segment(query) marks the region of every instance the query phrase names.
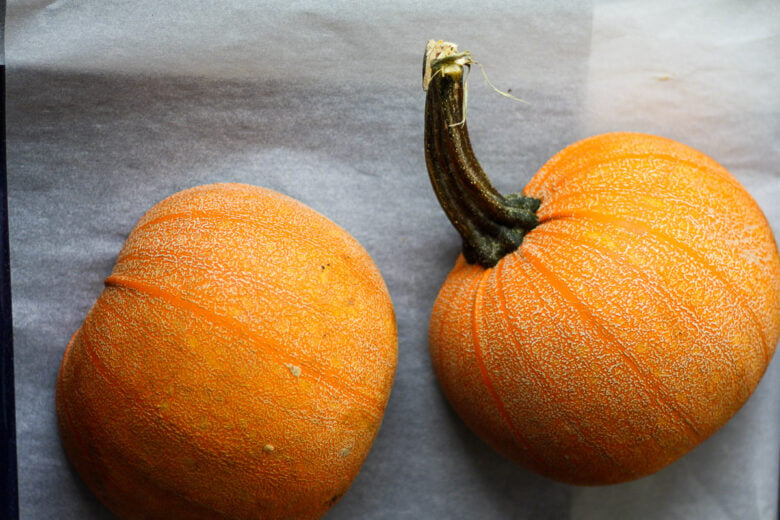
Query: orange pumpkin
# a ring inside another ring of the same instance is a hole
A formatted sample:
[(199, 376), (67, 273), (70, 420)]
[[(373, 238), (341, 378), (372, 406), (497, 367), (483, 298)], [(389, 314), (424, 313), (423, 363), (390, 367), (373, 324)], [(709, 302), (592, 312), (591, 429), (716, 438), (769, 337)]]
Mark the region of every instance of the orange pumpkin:
[(720, 428), (748, 399), (768, 365), (780, 335), (780, 263), (776, 241), (759, 207), (728, 171), (707, 156), (672, 140), (635, 133), (614, 133), (590, 138), (567, 147), (542, 167), (522, 193), (503, 197), (493, 188), (472, 153), (463, 116), (463, 72), (471, 57), (449, 44), (432, 42), (427, 52), (426, 154), (430, 176), (440, 201), (464, 239), (464, 250), (437, 297), (430, 324), (430, 348), (433, 366), (447, 399), (469, 427), (493, 448), (519, 464), (548, 477), (573, 484), (612, 484), (648, 475), (676, 460)]
[(397, 333), (392, 305), (381, 275), (364, 249), (345, 231), (307, 206), (273, 191), (239, 184), (218, 184), (189, 189), (169, 197), (150, 210), (132, 231), (100, 296), (67, 347), (58, 378), (56, 404), (62, 441), (72, 464), (98, 498), (122, 519), (318, 519), (346, 492), (367, 455), (378, 430), (391, 388), (397, 360)]

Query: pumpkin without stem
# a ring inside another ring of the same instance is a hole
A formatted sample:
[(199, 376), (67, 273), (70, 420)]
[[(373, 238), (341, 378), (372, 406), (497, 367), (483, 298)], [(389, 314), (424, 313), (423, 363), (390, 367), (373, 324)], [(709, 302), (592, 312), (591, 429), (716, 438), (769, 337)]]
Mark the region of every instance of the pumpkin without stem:
[(523, 193), (503, 197), (493, 188), (472, 153), (463, 116), (464, 70), (472, 59), (451, 44), (430, 41), (426, 54), (426, 156), (431, 180), (444, 209), (464, 239), (464, 250), (437, 297), (430, 323), (431, 360), (445, 395), (465, 422), (492, 447), (519, 464), (553, 479), (575, 484), (607, 484), (630, 480), (653, 473), (685, 454), (718, 429), (746, 402), (768, 365), (780, 335), (780, 259), (769, 225), (753, 199), (723, 167), (699, 152), (669, 139), (634, 133), (614, 133), (586, 139), (561, 151), (535, 175)]
[(56, 402), (62, 441), (72, 463), (95, 494), (121, 519), (307, 519), (320, 517), (345, 493), (366, 457), (381, 422), (396, 368), (397, 338), (393, 308), (382, 277), (364, 249), (340, 227), (299, 202), (270, 190), (237, 184), (220, 184), (193, 188), (171, 196), (151, 209), (131, 232), (102, 293), (67, 347), (59, 374)]

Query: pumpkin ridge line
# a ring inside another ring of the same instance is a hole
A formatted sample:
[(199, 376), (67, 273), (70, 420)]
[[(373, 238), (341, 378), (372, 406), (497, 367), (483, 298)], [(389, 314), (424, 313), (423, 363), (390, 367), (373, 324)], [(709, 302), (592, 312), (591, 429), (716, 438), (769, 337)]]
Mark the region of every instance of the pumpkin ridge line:
[[(153, 483), (156, 488), (164, 492), (169, 493), (195, 507), (209, 512), (224, 513), (224, 512), (199, 503), (169, 486), (165, 486), (157, 479), (153, 479), (153, 474), (144, 471), (127, 457), (122, 457), (124, 450), (118, 448), (114, 443), (110, 443), (118, 454), (123, 459), (124, 463)], [(137, 406), (137, 400), (131, 397), (125, 392), (119, 391), (118, 395), (142, 415), (150, 418), (152, 422), (158, 424), (173, 434), (181, 434), (186, 438), (193, 438), (188, 433), (176, 427), (172, 428), (168, 425), (157, 420), (158, 418), (151, 414), (141, 407)], [(97, 373), (110, 384), (119, 389), (119, 387), (107, 373), (107, 368), (97, 357), (89, 346), (91, 342), (87, 337), (86, 330), (82, 334), (82, 339), (85, 351), (92, 361)], [(225, 463), (221, 458), (227, 458), (222, 451), (219, 463), (224, 467), (231, 468), (236, 466), (231, 463)], [(196, 442), (191, 444), (200, 452), (208, 456), (211, 454)], [(70, 419), (71, 409), (65, 409), (66, 413)], [(245, 466), (249, 469), (253, 466), (239, 464), (238, 467)], [(232, 457), (228, 459), (233, 462), (238, 462)]]
[(760, 320), (751, 306), (745, 304), (747, 299), (740, 289), (735, 288), (730, 278), (723, 274), (699, 252), (668, 234), (658, 230), (640, 221), (614, 215), (606, 214), (590, 210), (575, 210), (559, 214), (554, 218), (582, 218), (600, 221), (604, 223), (617, 225), (629, 231), (638, 229), (654, 237), (659, 241), (683, 252), (703, 267), (719, 280), (725, 288), (741, 305), (746, 311), (754, 325), (760, 342), (765, 366), (771, 361), (771, 351)]
[(84, 346), (84, 350), (90, 359), (95, 370), (116, 392), (116, 394), (138, 411), (140, 416), (145, 417), (151, 422), (159, 425), (162, 429), (166, 430), (170, 433), (179, 433), (179, 429), (159, 420), (160, 418), (152, 414), (150, 410), (138, 405), (138, 399), (130, 396), (128, 392), (123, 389), (122, 385), (117, 384), (117, 379), (112, 376), (109, 369), (103, 361), (91, 347), (92, 341), (89, 337), (87, 326), (89, 321), (84, 321), (81, 338)]
[[(141, 406), (137, 403), (145, 401), (133, 392), (122, 391), (118, 393), (122, 399), (130, 403), (131, 407), (139, 411), (141, 415), (148, 417), (153, 423), (158, 424), (171, 433), (178, 434), (188, 438), (198, 439), (198, 435), (192, 435), (186, 431), (180, 428), (173, 423), (163, 422), (159, 421), (160, 417), (154, 414), (148, 409)], [(103, 361), (93, 350), (90, 346), (91, 342), (87, 340), (86, 331), (83, 335), (84, 339), (84, 348), (94, 365), (99, 375), (115, 388), (123, 388), (115, 382), (118, 381), (110, 375), (110, 371)], [(208, 450), (203, 449), (198, 443), (192, 443), (202, 452), (208, 454)], [(119, 316), (114, 310), (106, 306), (106, 310), (114, 315)], [(300, 418), (298, 414), (293, 414), (282, 408), (278, 409), (288, 413), (294, 417)]]
[[(257, 285), (265, 289), (271, 287), (276, 290), (282, 291), (285, 299), (289, 302), (295, 299), (300, 308), (304, 309), (308, 312), (315, 313), (325, 317), (329, 315), (325, 312), (320, 310), (318, 305), (314, 302), (308, 301), (299, 293), (285, 289), (279, 285), (275, 285), (266, 278), (252, 281)], [(124, 262), (138, 260), (142, 261), (152, 259), (162, 264), (167, 265), (168, 260), (162, 261), (160, 259), (163, 255), (136, 251), (128, 254), (117, 259), (115, 270)], [(201, 272), (216, 273), (222, 275), (230, 275), (245, 274), (240, 272), (227, 269), (219, 269), (206, 266), (201, 267), (189, 262), (188, 267), (196, 271)], [(193, 254), (184, 254), (180, 252), (176, 252), (176, 260), (170, 260), (170, 263), (175, 266), (177, 261), (184, 260), (194, 260), (198, 257)], [(267, 298), (263, 301), (272, 301)], [(128, 270), (132, 270), (131, 266)]]
[[(683, 164), (696, 170), (705, 173), (719, 181), (725, 181), (729, 186), (744, 189), (740, 183), (732, 177), (725, 175), (719, 168), (714, 168), (710, 165), (704, 164), (672, 154), (666, 153), (647, 152), (639, 154), (621, 154), (617, 156), (604, 159), (598, 159), (586, 162), (574, 170), (563, 175), (551, 186), (542, 188), (548, 192), (553, 194), (557, 192), (559, 187), (565, 183), (569, 183), (578, 177), (598, 166), (607, 165), (625, 160), (658, 159), (667, 162), (674, 163), (675, 166)], [(541, 179), (537, 185), (542, 186), (545, 180)], [(556, 171), (553, 167), (549, 172)]]
[[(601, 252), (621, 264), (626, 266), (639, 277), (648, 284), (651, 284), (649, 276), (621, 255), (616, 252), (598, 244), (592, 240), (588, 240), (581, 236), (577, 236), (577, 240), (582, 243), (586, 243), (590, 247)], [(695, 321), (697, 317), (696, 313), (689, 309), (682, 299), (675, 296), (661, 286), (656, 286), (659, 293), (664, 297), (677, 302), (673, 307), (685, 310), (685, 314), (691, 322)], [(574, 238), (566, 232), (545, 230), (545, 235), (553, 237), (557, 236), (561, 238)], [(722, 351), (730, 363), (726, 363), (727, 367), (731, 369), (732, 374), (736, 375), (733, 369), (733, 356), (730, 356), (730, 350), (726, 348)], [(700, 330), (700, 325), (697, 321), (695, 329)], [(741, 379), (737, 378), (741, 383)]]
[[(600, 321), (574, 293), (566, 287), (564, 283), (537, 259), (533, 258), (533, 255), (526, 254), (525, 257), (532, 266), (549, 282), (551, 287), (559, 293), (563, 299), (569, 303), (586, 323), (590, 324), (592, 329), (603, 339), (605, 345), (613, 345), (620, 342), (600, 324)], [(657, 380), (644, 373), (635, 359), (622, 349), (618, 348), (610, 349), (623, 358), (628, 368), (644, 383), (648, 394), (654, 401), (671, 410), (694, 436), (695, 440), (701, 439), (702, 435), (688, 416), (682, 410), (660, 397), (664, 395), (663, 388)]]
[[(243, 461), (231, 455), (226, 450), (219, 450), (218, 457), (214, 457), (215, 453), (201, 446), (199, 441), (202, 437), (180, 428), (174, 423), (168, 423), (138, 404), (143, 400), (125, 391), (120, 391), (116, 394), (133, 409), (139, 412), (140, 416), (145, 417), (152, 423), (158, 425), (161, 429), (179, 437), (186, 439), (188, 444), (194, 447), (196, 451), (210, 458), (215, 458), (219, 460), (218, 464), (231, 470), (238, 468), (248, 471), (257, 467), (257, 460), (253, 461), (249, 460)], [(102, 361), (90, 347), (91, 342), (87, 339), (86, 329), (82, 333), (84, 349), (92, 361), (98, 375), (114, 388), (122, 388), (110, 374), (108, 369)], [(207, 506), (198, 503), (167, 486), (163, 486), (155, 480), (156, 486), (160, 489), (171, 493), (198, 507), (207, 508)], [(125, 459), (127, 464), (143, 475), (149, 476), (129, 460)], [(284, 475), (276, 472), (266, 474), (274, 477)], [(306, 420), (316, 424), (311, 418)], [(121, 454), (124, 450), (118, 449)], [(112, 443), (116, 450), (116, 445)]]
[[(215, 222), (217, 217), (220, 221), (231, 222), (244, 225), (251, 225), (261, 223), (263, 219), (258, 219), (256, 213), (252, 212), (242, 211), (226, 210), (218, 208), (214, 208), (209, 210), (189, 210), (172, 213), (167, 213), (139, 223), (131, 230), (131, 235), (144, 231), (149, 227), (162, 223), (179, 219), (185, 219), (189, 218), (205, 220)], [(281, 236), (295, 236), (285, 227), (274, 226), (274, 233)], [(304, 237), (305, 241), (314, 244), (317, 240), (311, 240), (311, 237)], [(121, 250), (116, 261), (123, 259)]]
[[(559, 409), (563, 418), (570, 427), (577, 433), (579, 438), (596, 451), (601, 453), (604, 457), (611, 460), (618, 465), (600, 446), (587, 442), (587, 437), (582, 434), (582, 429), (571, 413)], [(517, 341), (517, 333), (515, 328), (507, 317), (506, 309), (505, 294), (500, 279), (502, 272), (497, 272), (497, 292), (499, 296), (501, 310), (504, 314), (504, 319), (511, 333), (513, 338)], [(533, 287), (533, 283), (524, 269), (519, 269), (515, 272), (520, 272), (523, 277), (528, 281), (528, 286), (535, 296), (535, 301), (542, 301), (539, 292)], [(557, 386), (550, 381), (545, 375), (543, 371), (533, 369), (546, 386), (551, 393)], [(523, 354), (522, 350), (517, 342), (514, 349), (524, 360), (529, 361), (529, 357)], [(518, 250), (519, 256), (524, 256), (523, 245)], [(534, 362), (528, 362), (524, 364), (528, 367), (536, 366)], [(502, 271), (502, 266), (504, 262), (498, 264), (498, 269)], [(630, 425), (634, 431), (634, 425)]]
[(207, 219), (215, 217), (235, 222), (244, 223), (249, 222), (240, 217), (247, 217), (251, 218), (253, 214), (248, 212), (232, 211), (215, 208), (211, 210), (189, 210), (163, 214), (140, 223), (133, 228), (134, 233), (164, 222), (185, 218)]
[[(116, 379), (109, 375), (109, 370), (100, 358), (96, 354), (90, 346), (91, 343), (85, 329), (82, 334), (82, 340), (85, 351), (91, 360), (97, 374), (115, 389), (117, 395), (133, 409), (137, 411), (141, 417), (144, 417), (152, 423), (171, 434), (189, 439), (196, 439), (198, 438), (172, 424), (160, 420), (160, 417), (154, 415), (146, 408), (139, 406), (138, 400), (122, 389), (121, 385), (116, 384)], [(223, 451), (217, 463), (228, 468), (232, 466), (226, 460), (235, 460), (231, 457), (227, 457)], [(211, 455), (209, 451), (204, 449), (197, 441), (190, 444), (198, 451), (208, 456)], [(119, 453), (124, 451), (114, 446)]]
[(474, 349), (475, 357), (483, 384), (492, 398), (500, 417), (508, 425), (514, 441), (522, 447), (524, 454), (530, 458), (537, 464), (536, 460), (536, 456), (527, 441), (517, 429), (508, 413), (502, 400), (498, 394), (493, 384), (483, 360), (480, 345), (479, 330), (480, 314), (480, 310), (484, 288), (484, 282), (490, 274), (491, 270), (487, 269), (482, 272), (476, 285), (472, 305), (472, 338)]
[[(570, 208), (553, 210), (549, 212), (541, 211), (545, 209), (549, 210), (550, 206), (559, 204), (564, 202), (567, 207), (571, 202), (570, 199), (575, 199), (579, 197), (585, 198), (587, 203), (587, 197), (592, 194), (617, 194), (631, 197), (631, 203), (637, 206), (650, 210), (656, 210), (655, 205), (650, 202), (652, 200), (668, 204), (672, 204), (677, 207), (685, 207), (686, 211), (695, 210), (705, 217), (709, 217), (706, 213), (702, 212), (702, 206), (685, 199), (679, 199), (663, 198), (650, 195), (642, 191), (633, 191), (629, 189), (606, 187), (602, 189), (590, 189), (586, 191), (582, 191), (570, 192), (555, 198), (549, 199), (546, 205), (539, 209), (539, 226), (556, 219), (570, 217), (573, 212), (583, 212), (594, 211), (584, 207), (572, 209)], [(740, 195), (745, 195), (744, 190)]]
[[(576, 191), (570, 192), (547, 201), (547, 209), (551, 205), (563, 202), (567, 202), (578, 197), (587, 197), (595, 194), (599, 195), (606, 194), (608, 195), (615, 194), (632, 197), (631, 202), (634, 204), (641, 205), (650, 208), (654, 208), (653, 204), (646, 202), (652, 200), (672, 205), (679, 207), (684, 206), (691, 209), (700, 210), (701, 206), (692, 203), (688, 200), (682, 199), (674, 199), (657, 197), (642, 191), (635, 191), (628, 188), (624, 188), (604, 187), (603, 189), (589, 189), (586, 191)], [(551, 220), (548, 216), (543, 214), (544, 212), (539, 210), (539, 224)]]
[[(124, 276), (111, 275), (105, 281), (106, 286), (112, 286), (137, 291), (161, 299), (174, 306), (204, 317), (213, 322), (231, 330), (237, 328), (245, 336), (252, 340), (251, 328), (237, 320), (213, 312), (168, 290), (163, 289), (144, 282)], [(359, 401), (368, 406), (371, 410), (362, 410), (370, 415), (373, 420), (378, 418), (385, 406), (360, 393), (335, 387), (326, 373), (316, 369), (314, 365), (286, 354), (282, 348), (275, 345), (266, 345), (277, 354), (296, 365), (306, 369), (305, 375), (312, 373), (318, 376), (316, 380), (328, 387), (337, 395), (345, 395)]]
[[(314, 419), (307, 417), (306, 414), (294, 413), (289, 408), (275, 407), (278, 410), (285, 412), (286, 414), (299, 420), (303, 420), (314, 424), (323, 423), (331, 426), (335, 421), (326, 419), (322, 417), (318, 417)], [(189, 354), (190, 359), (201, 368), (207, 369), (208, 367), (203, 361), (203, 359), (190, 351)], [(112, 306), (106, 305), (103, 310), (108, 314), (112, 314), (119, 319), (122, 320), (126, 317), (118, 313)], [(273, 401), (262, 396), (255, 395), (255, 397), (264, 404), (274, 406)], [(134, 403), (142, 399), (135, 397), (130, 400)], [(109, 377), (106, 378), (109, 383), (114, 383)], [(180, 350), (186, 353), (186, 350), (182, 349)]]
[[(506, 296), (502, 279), (504, 270), (505, 262), (499, 262), (496, 268), (496, 291), (499, 304), (499, 308), (505, 323), (512, 337), (516, 339), (518, 334), (516, 328), (508, 316), (506, 300)], [(554, 388), (551, 383), (542, 370), (532, 369), (542, 383), (550, 388)], [(532, 293), (537, 296), (536, 301), (539, 301), (538, 292), (535, 290), (524, 272), (521, 276), (529, 281), (529, 287)], [(515, 349), (525, 360), (529, 358), (525, 355), (519, 344), (515, 343)], [(527, 366), (534, 367), (534, 363), (527, 363)], [(517, 250), (521, 253), (522, 246)]]
[[(610, 461), (616, 468), (623, 469), (623, 465), (618, 462), (609, 452), (599, 445), (590, 442), (588, 437), (580, 435), (582, 431), (579, 424), (575, 421), (572, 421), (569, 417), (570, 414), (564, 413), (563, 415), (567, 420), (566, 422), (578, 433), (578, 437), (584, 444), (600, 454), (604, 459)], [(526, 256), (525, 247), (523, 247), (519, 256), (521, 260), (522, 260), (532, 268), (535, 268), (530, 259)], [(522, 275), (529, 281), (529, 286), (533, 287), (531, 279), (527, 273), (521, 269), (523, 273)], [(543, 278), (547, 279), (547, 277), (540, 271), (536, 269)], [(636, 471), (631, 471), (632, 475), (637, 476), (639, 475)], [(539, 294), (534, 288), (535, 294)], [(633, 425), (631, 425), (633, 430)]]

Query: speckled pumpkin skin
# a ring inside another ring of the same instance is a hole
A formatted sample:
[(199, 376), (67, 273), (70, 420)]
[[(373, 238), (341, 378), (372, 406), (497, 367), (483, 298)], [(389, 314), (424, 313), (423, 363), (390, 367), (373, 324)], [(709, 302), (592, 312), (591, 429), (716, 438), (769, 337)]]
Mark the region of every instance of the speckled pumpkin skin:
[(655, 472), (685, 454), (723, 425), (748, 399), (768, 365), (780, 335), (780, 264), (777, 246), (762, 212), (741, 185), (722, 167), (705, 155), (674, 141), (641, 134), (615, 133), (580, 141), (557, 154), (534, 177), (523, 193), (542, 200), (539, 225), (527, 234), (520, 248), (489, 269), (466, 263), (461, 255), (435, 302), (430, 327), (431, 358), (445, 395), (465, 422), (494, 449), (527, 468), (557, 480), (578, 484), (607, 484), (630, 480)]
[(56, 405), (62, 441), (72, 464), (94, 493), (121, 519), (318, 519), (346, 492), (366, 457), (380, 425), (391, 388), (397, 360), (397, 332), (392, 305), (382, 277), (364, 249), (342, 229), (308, 207), (274, 191), (238, 184), (219, 184), (194, 188), (175, 194), (154, 207), (138, 223), (124, 245), (106, 287), (66, 349), (57, 384)]

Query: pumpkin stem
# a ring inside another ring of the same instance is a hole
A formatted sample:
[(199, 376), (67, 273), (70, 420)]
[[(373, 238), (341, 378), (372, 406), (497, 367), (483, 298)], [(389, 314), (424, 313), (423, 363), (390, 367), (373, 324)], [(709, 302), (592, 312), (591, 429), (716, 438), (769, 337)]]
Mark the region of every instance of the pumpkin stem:
[(475, 156), (470, 142), (465, 118), (466, 98), (466, 69), (473, 61), (469, 52), (458, 52), (456, 44), (431, 40), (427, 44), (423, 67), (423, 89), (427, 91), (425, 113), (425, 147), (426, 163), (433, 188), (444, 211), (463, 239), (463, 255), (469, 263), (478, 263), (485, 267), (493, 267), (500, 259), (518, 248), (527, 232), (538, 224), (536, 213), (541, 201), (518, 193), (503, 196), (494, 188)]

